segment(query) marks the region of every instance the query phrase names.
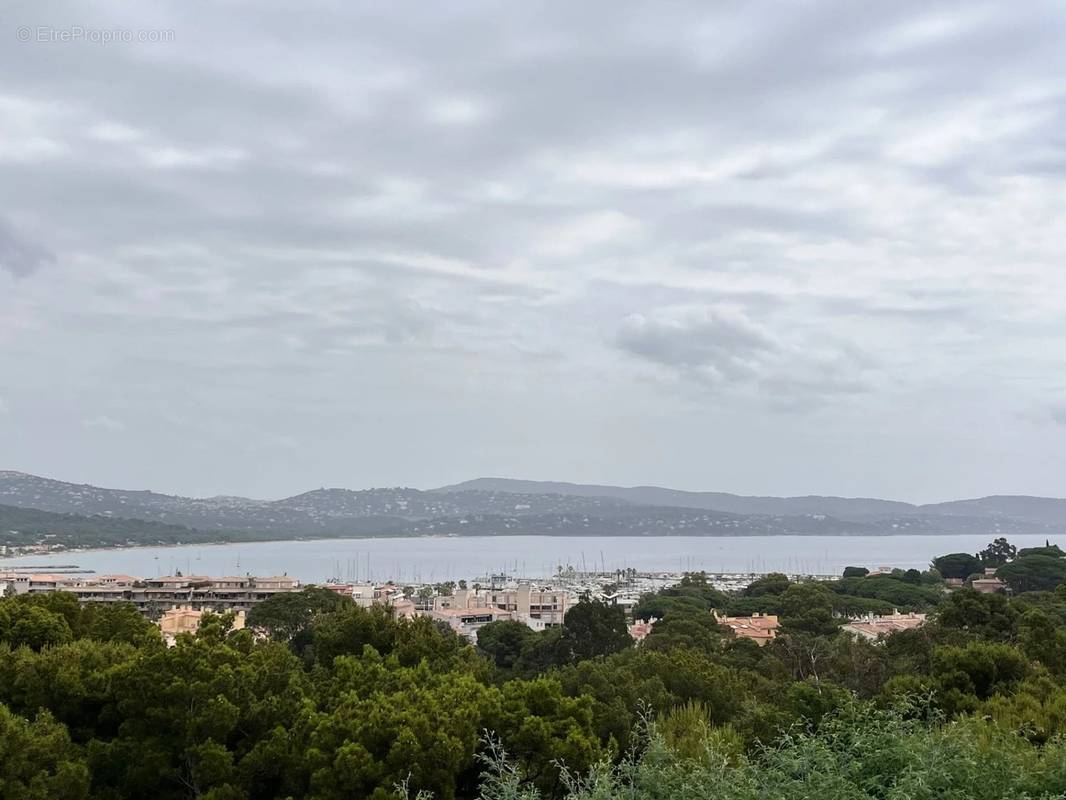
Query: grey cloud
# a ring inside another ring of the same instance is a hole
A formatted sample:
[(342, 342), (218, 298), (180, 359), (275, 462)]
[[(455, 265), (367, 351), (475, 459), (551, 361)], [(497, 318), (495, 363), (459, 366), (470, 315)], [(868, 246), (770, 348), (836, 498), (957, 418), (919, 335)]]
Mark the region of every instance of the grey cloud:
[(706, 307), (682, 308), (657, 312), (650, 316), (635, 313), (624, 321), (619, 332), (617, 342), (622, 349), (650, 361), (671, 367), (699, 371), (716, 382), (754, 372), (760, 359), (779, 350), (777, 343), (762, 329), (740, 312)]
[(716, 391), (748, 393), (753, 389), (769, 405), (780, 409), (803, 410), (842, 395), (860, 394), (871, 388), (864, 374), (871, 365), (870, 360), (842, 346), (829, 351), (803, 343), (786, 343), (736, 308), (700, 306), (659, 308), (649, 315), (633, 314), (622, 323), (615, 342), (623, 351), (670, 370), (683, 380), (695, 381)]
[(19, 235), (8, 222), (0, 217), (0, 269), (4, 269), (17, 277), (24, 277), (55, 260), (55, 256), (44, 247)]
[(832, 297), (822, 298), (818, 304), (823, 313), (839, 316), (878, 318), (890, 319), (895, 318), (934, 323), (953, 323), (980, 324), (981, 318), (977, 305), (972, 299), (941, 300), (917, 298), (912, 296), (901, 296), (889, 301), (879, 301), (864, 297)]

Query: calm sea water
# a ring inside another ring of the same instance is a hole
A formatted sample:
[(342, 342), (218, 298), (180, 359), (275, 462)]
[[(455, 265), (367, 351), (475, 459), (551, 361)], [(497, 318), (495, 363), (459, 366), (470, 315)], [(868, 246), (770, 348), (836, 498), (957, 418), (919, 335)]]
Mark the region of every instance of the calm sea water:
[[(811, 574), (839, 574), (845, 566), (925, 568), (933, 557), (950, 552), (977, 552), (991, 540), (991, 535), (897, 536), (627, 537), (579, 537), (571, 538), (532, 536), (442, 538), (373, 538), (247, 543), (222, 545), (139, 548), (73, 552), (0, 560), (0, 568), (10, 565), (77, 566), (100, 573), (119, 573), (147, 577), (174, 573), (219, 575), (248, 573), (259, 575), (287, 574), (309, 583), (328, 579), (427, 582), (480, 577), (496, 572), (535, 577), (552, 575), (560, 565), (585, 570), (628, 568), (655, 571), (761, 572), (776, 571)], [(1020, 547), (1043, 545), (1043, 536), (1014, 536), (1011, 542)]]

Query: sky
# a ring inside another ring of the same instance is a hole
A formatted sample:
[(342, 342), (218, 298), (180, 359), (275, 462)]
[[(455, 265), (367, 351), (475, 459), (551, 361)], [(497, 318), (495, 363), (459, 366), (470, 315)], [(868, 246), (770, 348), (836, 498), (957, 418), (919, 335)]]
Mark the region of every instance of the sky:
[(1005, 492), (1066, 496), (1066, 52), (1066, 7), (1056, 3), (802, 2), (783, 4), (687, 2), (273, 2), (143, 2), (32, 3), (6, 9), (0, 31), (0, 468), (113, 487), (276, 498), (323, 486), (436, 486), (485, 475), (770, 494), (878, 496), (921, 502)]

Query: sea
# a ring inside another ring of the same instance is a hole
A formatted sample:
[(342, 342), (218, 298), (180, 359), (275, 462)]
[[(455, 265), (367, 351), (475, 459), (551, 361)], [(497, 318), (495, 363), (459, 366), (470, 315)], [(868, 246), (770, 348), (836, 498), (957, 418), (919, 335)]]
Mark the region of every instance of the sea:
[[(932, 558), (950, 552), (976, 552), (984, 548), (995, 534), (956, 535), (661, 537), (551, 537), (541, 536), (368, 538), (276, 541), (247, 543), (63, 551), (57, 553), (0, 559), (0, 567), (75, 568), (101, 574), (109, 573), (148, 577), (181, 573), (185, 575), (289, 575), (303, 582), (322, 582), (332, 579), (346, 582), (385, 581), (428, 583), (503, 575), (544, 579), (569, 568), (579, 572), (606, 572), (629, 568), (651, 572), (761, 573), (778, 571), (790, 574), (837, 575), (847, 566), (927, 569)], [(1010, 539), (1018, 548), (1044, 545), (1042, 535), (1017, 535)]]

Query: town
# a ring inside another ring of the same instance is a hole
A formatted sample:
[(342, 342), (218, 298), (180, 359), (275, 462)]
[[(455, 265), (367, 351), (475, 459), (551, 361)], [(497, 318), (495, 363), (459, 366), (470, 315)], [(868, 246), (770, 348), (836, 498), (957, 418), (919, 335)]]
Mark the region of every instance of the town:
[[(363, 607), (384, 606), (397, 620), (427, 616), (476, 644), (478, 630), (490, 623), (512, 619), (537, 632), (562, 625), (567, 611), (583, 599), (618, 607), (625, 613), (630, 635), (638, 645), (651, 631), (657, 617), (639, 618), (633, 611), (643, 596), (672, 587), (683, 581), (686, 573), (648, 573), (633, 569), (604, 573), (561, 572), (553, 581), (522, 579), (498, 573), (475, 582), (463, 580), (435, 584), (349, 583), (331, 580), (318, 585)], [(299, 591), (306, 586), (292, 576), (223, 576), (177, 575), (145, 578), (122, 574), (82, 575), (76, 566), (68, 565), (57, 573), (39, 573), (23, 567), (0, 572), (0, 596), (65, 592), (74, 595), (80, 603), (128, 603), (157, 623), (170, 645), (179, 633), (195, 633), (204, 613), (234, 613), (234, 628), (244, 628), (246, 614), (256, 605), (277, 595)], [(866, 613), (844, 621), (842, 630), (872, 641), (887, 633), (915, 628), (926, 622), (925, 613), (893, 611), (888, 614)], [(780, 625), (777, 614), (754, 612), (748, 615), (731, 615), (711, 609), (717, 623), (737, 637), (750, 639), (762, 646), (775, 638)], [(713, 588), (736, 593), (767, 575), (728, 573), (708, 575), (701, 573)], [(1001, 593), (1008, 587), (995, 576), (995, 568), (990, 568), (968, 582), (979, 593)], [(817, 575), (788, 575), (790, 581), (836, 581), (840, 576)], [(854, 567), (864, 576), (892, 575), (891, 568), (881, 567), (872, 571)], [(947, 578), (946, 588), (962, 587), (962, 578)]]

